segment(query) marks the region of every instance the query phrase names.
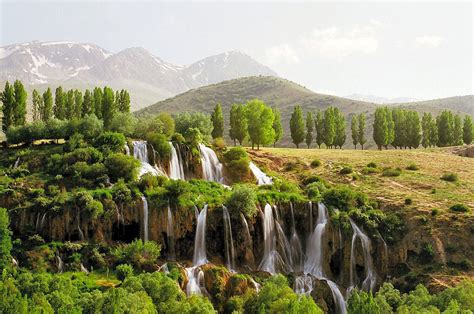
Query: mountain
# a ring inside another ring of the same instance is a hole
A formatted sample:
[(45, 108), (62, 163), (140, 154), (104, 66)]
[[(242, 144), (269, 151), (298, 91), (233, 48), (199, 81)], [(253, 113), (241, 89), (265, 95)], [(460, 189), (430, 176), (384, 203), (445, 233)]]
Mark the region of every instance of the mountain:
[(345, 98), (367, 102), (371, 102), (379, 104), (385, 104), (404, 103), (420, 101), (418, 100), (413, 98), (405, 97), (389, 98), (372, 95), (360, 94), (351, 94), (343, 97)]
[(138, 109), (155, 102), (184, 92), (191, 89), (235, 78), (256, 75), (267, 75), (276, 76), (276, 73), (267, 67), (260, 64), (247, 55), (236, 51), (228, 52), (205, 58), (187, 66), (174, 65), (163, 60), (143, 48), (137, 47), (129, 48), (114, 54), (93, 44), (68, 42), (49, 42), (35, 41), (0, 48), (0, 82), (21, 79), (29, 92), (34, 88), (41, 91), (49, 87), (56, 88), (59, 84), (66, 88), (75, 88), (82, 89), (107, 85), (115, 89), (128, 89), (131, 95), (132, 109)]
[[(345, 114), (347, 123), (347, 135), (346, 146), (351, 146), (350, 121), (353, 115), (364, 112), (367, 116), (367, 126), (366, 133), (369, 140), (367, 147), (373, 145), (371, 137), (374, 111), (379, 104), (348, 99), (334, 96), (315, 93), (308, 89), (288, 80), (276, 77), (261, 76), (240, 78), (198, 88), (159, 102), (136, 112), (137, 116), (144, 116), (153, 115), (163, 111), (174, 113), (189, 111), (195, 111), (211, 113), (216, 103), (222, 104), (226, 125), (228, 122), (230, 107), (233, 103), (243, 103), (254, 98), (258, 98), (270, 105), (281, 110), (282, 122), (285, 132), (281, 144), (287, 146), (291, 145), (289, 122), (294, 106), (300, 104), (305, 112), (323, 110), (331, 106), (336, 106)], [(467, 101), (474, 96), (465, 96), (469, 98), (455, 97), (436, 101), (437, 106), (427, 102), (399, 104), (404, 107), (415, 109), (421, 112), (431, 112), (435, 114), (445, 109), (442, 104), (456, 103), (457, 98)], [(470, 112), (448, 108), (466, 114)]]

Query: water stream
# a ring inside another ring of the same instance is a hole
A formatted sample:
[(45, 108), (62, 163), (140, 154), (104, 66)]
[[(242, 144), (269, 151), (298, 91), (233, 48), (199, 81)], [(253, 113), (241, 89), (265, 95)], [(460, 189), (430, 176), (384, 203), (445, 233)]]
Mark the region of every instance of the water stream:
[(181, 180), (185, 180), (183, 161), (181, 157), (181, 154), (179, 150), (179, 144), (177, 150), (175, 146), (172, 142), (168, 142), (171, 148), (170, 168), (170, 172), (169, 177), (174, 180), (180, 179)]
[(203, 179), (208, 181), (212, 181), (222, 183), (223, 181), (223, 177), (222, 170), (223, 166), (218, 159), (216, 153), (210, 148), (202, 144), (199, 144), (199, 148), (201, 156), (201, 162), (203, 174)]
[(142, 201), (143, 219), (142, 225), (143, 223), (143, 242), (148, 241), (149, 237), (149, 211), (148, 204), (147, 200), (145, 196), (143, 196), (141, 197)]
[(235, 252), (232, 233), (232, 226), (229, 213), (227, 207), (223, 206), (223, 213), (224, 229), (225, 251), (225, 255), (226, 267), (230, 270), (234, 270), (235, 268)]
[(171, 213), (170, 205), (168, 203), (167, 212), (167, 234), (168, 254), (168, 259), (175, 260), (176, 258), (175, 249), (175, 245), (174, 226), (172, 212)]
[(257, 180), (257, 185), (269, 185), (273, 184), (273, 182), (272, 178), (267, 175), (262, 171), (252, 162), (250, 162), (249, 165), (250, 170)]

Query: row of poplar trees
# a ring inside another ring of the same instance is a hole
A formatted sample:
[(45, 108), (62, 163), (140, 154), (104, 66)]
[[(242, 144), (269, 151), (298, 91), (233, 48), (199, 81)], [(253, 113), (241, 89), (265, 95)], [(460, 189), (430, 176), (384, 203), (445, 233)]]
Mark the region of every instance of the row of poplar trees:
[[(113, 117), (115, 112), (119, 112), (130, 113), (130, 96), (127, 90), (123, 90), (114, 92), (110, 87), (96, 87), (92, 90), (86, 89), (83, 95), (82, 91), (70, 89), (66, 91), (60, 86), (55, 89), (54, 97), (50, 88), (41, 93), (33, 89), (31, 102), (32, 114), (32, 121), (38, 120), (47, 121), (52, 118), (64, 120), (78, 119), (94, 113), (98, 118), (103, 120), (104, 126), (107, 129)], [(12, 84), (6, 81), (4, 91), (0, 93), (0, 100), (2, 103), (2, 128), (4, 132), (11, 126), (16, 126), (25, 125), (27, 114), (27, 93), (21, 81), (17, 80)]]
[(462, 145), (472, 143), (473, 135), (473, 125), (471, 117), (466, 115), (463, 120), (460, 115), (454, 114), (450, 111), (446, 110), (442, 112), (435, 118), (429, 113), (424, 113), (421, 119), (417, 111), (398, 108), (391, 109), (387, 107), (376, 108), (373, 127), (373, 138), (379, 150), (391, 146), (395, 148), (417, 148), (421, 144), (424, 148), (437, 146), (441, 147)]
[(345, 118), (342, 112), (337, 107), (329, 107), (324, 112), (319, 111), (314, 115), (310, 112), (306, 112), (306, 119), (304, 119), (301, 106), (295, 106), (290, 121), (290, 130), (292, 141), (298, 149), (301, 143), (305, 142), (309, 149), (313, 141), (318, 145), (319, 149), (323, 143), (329, 148), (342, 148), (346, 140), (346, 134), (345, 130), (346, 126)]

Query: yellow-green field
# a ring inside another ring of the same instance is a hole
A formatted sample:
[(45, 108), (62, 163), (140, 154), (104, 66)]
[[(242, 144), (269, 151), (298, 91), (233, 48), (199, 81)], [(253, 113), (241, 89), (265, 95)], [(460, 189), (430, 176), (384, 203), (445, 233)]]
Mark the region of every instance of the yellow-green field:
[[(254, 160), (276, 174), (296, 179), (304, 175), (315, 174), (332, 183), (346, 183), (386, 203), (403, 204), (406, 198), (411, 198), (414, 206), (421, 210), (431, 210), (435, 208), (446, 210), (455, 203), (462, 203), (474, 210), (474, 158), (461, 157), (452, 153), (446, 149), (390, 150), (385, 151), (365, 150), (348, 150), (269, 148), (265, 148), (258, 151), (248, 150)], [(388, 167), (402, 169), (401, 175), (396, 177), (382, 176), (383, 169)], [(456, 173), (460, 179), (456, 182), (447, 182), (440, 179), (444, 173)], [(367, 174), (364, 170), (369, 162), (376, 163), (378, 172)], [(353, 174), (343, 175), (338, 172), (345, 166), (352, 166)], [(309, 166), (311, 162), (316, 159), (321, 160), (321, 166), (314, 168)], [(290, 162), (296, 163), (303, 162), (293, 170), (287, 170)], [(415, 164), (420, 168), (414, 171), (405, 169), (411, 164)]]

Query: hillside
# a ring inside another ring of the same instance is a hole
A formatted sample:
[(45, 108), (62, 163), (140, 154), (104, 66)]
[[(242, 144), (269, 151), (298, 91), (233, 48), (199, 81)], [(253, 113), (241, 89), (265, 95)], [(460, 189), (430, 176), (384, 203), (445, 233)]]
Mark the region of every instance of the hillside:
[[(223, 82), (195, 89), (145, 108), (137, 112), (138, 116), (152, 115), (162, 111), (174, 113), (189, 111), (211, 112), (216, 103), (221, 103), (227, 124), (231, 103), (242, 103), (255, 98), (261, 99), (268, 104), (281, 110), (283, 126), (285, 130), (285, 134), (281, 144), (285, 146), (290, 146), (289, 122), (294, 105), (301, 105), (305, 112), (310, 111), (323, 110), (330, 106), (336, 106), (345, 114), (348, 122), (346, 147), (350, 147), (350, 133), (349, 122), (353, 114), (367, 113), (367, 135), (372, 133), (373, 113), (378, 104), (347, 99), (335, 96), (319, 94), (288, 80), (280, 78), (259, 76), (242, 78)], [(421, 112), (429, 111), (435, 114), (442, 110), (443, 100), (439, 100), (439, 106), (429, 106), (430, 102), (414, 103), (409, 103), (403, 106), (417, 109)], [(446, 103), (455, 103), (455, 100), (449, 98)], [(372, 145), (370, 135), (368, 147)]]

